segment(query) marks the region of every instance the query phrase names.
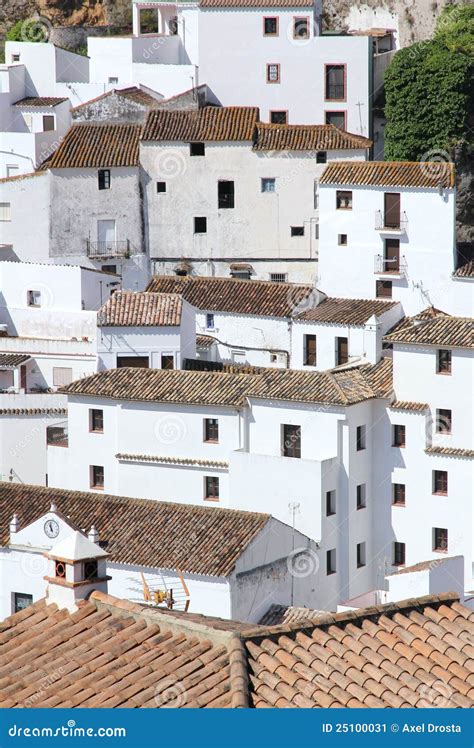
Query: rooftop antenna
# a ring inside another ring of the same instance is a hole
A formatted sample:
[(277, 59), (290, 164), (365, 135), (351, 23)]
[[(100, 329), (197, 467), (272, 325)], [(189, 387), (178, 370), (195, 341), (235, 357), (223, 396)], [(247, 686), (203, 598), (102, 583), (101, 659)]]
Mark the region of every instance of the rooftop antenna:
[[(295, 520), (296, 514), (300, 513), (300, 502), (289, 502), (288, 507), (290, 512), (292, 516), (292, 554), (294, 553), (295, 547)], [(294, 603), (294, 576), (295, 575), (291, 574), (291, 596), (290, 601), (292, 607)]]

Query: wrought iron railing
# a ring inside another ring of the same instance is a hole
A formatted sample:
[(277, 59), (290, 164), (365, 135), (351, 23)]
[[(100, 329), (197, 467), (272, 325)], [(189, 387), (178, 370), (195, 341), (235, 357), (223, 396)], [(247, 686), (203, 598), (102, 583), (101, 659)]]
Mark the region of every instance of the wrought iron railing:
[(374, 272), (378, 274), (386, 273), (387, 274), (393, 274), (406, 275), (406, 262), (405, 257), (399, 257), (387, 258), (380, 254), (374, 256)]
[(131, 253), (131, 249), (130, 240), (94, 241), (88, 239), (86, 240), (87, 250), (87, 256), (91, 258), (96, 257), (102, 258), (109, 257), (129, 257)]
[(389, 217), (381, 211), (379, 209), (375, 214), (375, 229), (379, 231), (395, 231), (406, 232), (408, 228), (408, 220), (406, 212), (403, 212), (398, 220)]

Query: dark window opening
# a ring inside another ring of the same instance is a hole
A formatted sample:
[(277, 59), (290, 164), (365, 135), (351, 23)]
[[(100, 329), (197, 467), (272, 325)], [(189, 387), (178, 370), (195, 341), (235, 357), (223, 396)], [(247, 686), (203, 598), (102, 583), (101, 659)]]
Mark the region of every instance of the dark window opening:
[(173, 370), (174, 368), (174, 356), (171, 354), (162, 354), (161, 357), (161, 369), (168, 370)]
[(279, 110), (275, 110), (270, 112), (270, 122), (274, 124), (287, 124), (288, 119), (288, 115), (287, 111)]
[(437, 373), (446, 374), (450, 374), (452, 370), (452, 353), (450, 350), (440, 349), (437, 352)]
[(301, 426), (284, 424), (282, 430), (282, 453), (284, 457), (301, 458)]
[(398, 542), (394, 542), (393, 553), (393, 566), (404, 566), (405, 564), (406, 551), (405, 550), (405, 543)]
[(448, 530), (445, 528), (433, 528), (433, 551), (437, 551), (448, 552)]
[(365, 425), (357, 426), (356, 433), (356, 450), (361, 451), (366, 449), (366, 429)]
[(326, 552), (326, 574), (328, 575), (336, 573), (336, 549), (331, 549)]
[(405, 506), (405, 502), (406, 490), (405, 484), (401, 484), (395, 483), (392, 487), (392, 501), (394, 505)]
[(192, 142), (194, 143), (190, 143), (190, 156), (205, 156), (205, 143), (201, 142)]
[(406, 443), (406, 429), (405, 425), (393, 425), (392, 433), (393, 435), (392, 446), (401, 448), (405, 447)]
[(104, 466), (91, 466), (91, 488), (104, 489)]
[(167, 187), (166, 182), (158, 181), (156, 187), (157, 185), (157, 193), (166, 193), (167, 189)]
[(366, 484), (361, 484), (356, 486), (356, 508), (361, 509), (366, 507)]
[(277, 17), (264, 17), (263, 30), (264, 36), (278, 36), (278, 30), (279, 26)]
[(84, 580), (92, 580), (98, 578), (98, 564), (97, 560), (90, 559), (92, 560), (85, 561), (83, 569), (84, 573)]
[(392, 298), (392, 281), (378, 280), (376, 283), (376, 298)]
[(205, 217), (194, 217), (194, 233), (197, 234), (203, 234), (207, 233), (207, 218)]
[(451, 434), (452, 430), (452, 411), (449, 409), (436, 409), (436, 432), (443, 434)]
[(93, 432), (103, 432), (103, 410), (99, 409), (91, 409), (90, 414), (90, 430)]
[(291, 229), (291, 237), (295, 237), (304, 236), (304, 226), (292, 226)]
[(348, 337), (336, 337), (336, 358), (335, 365), (337, 366), (342, 365), (347, 363), (349, 358), (348, 353)]
[(356, 549), (356, 558), (357, 568), (365, 567), (366, 563), (366, 543), (358, 543)]
[(149, 356), (117, 356), (117, 368), (149, 368)]
[(342, 101), (346, 99), (345, 82), (345, 65), (326, 65), (325, 72), (325, 96), (326, 100), (338, 101)]
[(335, 126), (339, 129), (345, 130), (345, 113), (343, 112), (331, 111), (327, 111), (325, 119), (326, 119), (326, 124)]
[(351, 210), (352, 208), (353, 193), (350, 191), (336, 190), (336, 208), (339, 210)]
[(334, 490), (326, 492), (326, 516), (331, 516), (336, 514), (336, 492), (337, 491)]
[(208, 500), (219, 501), (219, 477), (211, 477), (207, 476), (205, 479), (205, 494), (204, 498)]
[(316, 366), (317, 356), (317, 348), (316, 335), (312, 334), (304, 335), (304, 365), (309, 366)]
[(111, 181), (111, 177), (110, 170), (106, 169), (102, 169), (98, 171), (98, 189), (103, 190), (110, 189)]
[(434, 494), (447, 495), (448, 493), (448, 472), (440, 470), (433, 470), (433, 488), (432, 490)]
[(235, 207), (235, 189), (233, 181), (225, 181), (223, 180), (218, 182), (218, 209), (231, 209)]
[(214, 418), (205, 418), (204, 421), (204, 441), (207, 442), (217, 443), (219, 440), (219, 430), (218, 419)]
[(316, 155), (316, 163), (319, 164), (326, 164), (327, 162), (327, 152), (325, 151), (318, 151)]

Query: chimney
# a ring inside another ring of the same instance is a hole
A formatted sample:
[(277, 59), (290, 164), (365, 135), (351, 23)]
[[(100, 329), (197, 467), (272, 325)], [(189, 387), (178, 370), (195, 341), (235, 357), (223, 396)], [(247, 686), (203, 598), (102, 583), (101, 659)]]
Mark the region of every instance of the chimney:
[(88, 539), (93, 543), (98, 544), (100, 539), (99, 534), (95, 526), (96, 525), (92, 525), (88, 534)]
[(9, 529), (10, 531), (10, 535), (12, 535), (18, 532), (20, 527), (19, 522), (18, 515), (15, 513), (12, 518)]

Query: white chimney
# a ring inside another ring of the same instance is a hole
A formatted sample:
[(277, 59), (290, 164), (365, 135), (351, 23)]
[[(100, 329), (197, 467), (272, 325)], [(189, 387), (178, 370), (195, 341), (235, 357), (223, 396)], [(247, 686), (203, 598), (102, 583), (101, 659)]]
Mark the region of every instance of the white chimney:
[(12, 518), (12, 519), (10, 523), (10, 535), (14, 534), (18, 532), (20, 527), (19, 522), (18, 515), (15, 513)]
[(88, 534), (88, 539), (93, 543), (98, 544), (100, 539), (99, 534), (95, 526), (96, 525), (92, 525)]

